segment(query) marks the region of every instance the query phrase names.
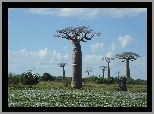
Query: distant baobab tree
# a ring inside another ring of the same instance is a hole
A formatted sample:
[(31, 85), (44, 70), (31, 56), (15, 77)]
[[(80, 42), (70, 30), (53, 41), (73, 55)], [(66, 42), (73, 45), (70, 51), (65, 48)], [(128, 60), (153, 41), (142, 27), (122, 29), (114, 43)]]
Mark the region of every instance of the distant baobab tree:
[(108, 78), (110, 78), (110, 69), (109, 65), (112, 59), (113, 61), (115, 58), (104, 57), (103, 60), (106, 60), (108, 64)]
[(71, 27), (60, 30), (57, 30), (57, 35), (54, 36), (56, 37), (60, 37), (68, 39), (66, 40), (71, 40), (73, 45), (72, 62), (72, 76), (71, 87), (76, 88), (82, 88), (82, 54), (80, 42), (82, 41), (83, 42), (88, 42), (85, 40), (91, 40), (95, 35), (100, 36), (100, 33), (97, 33), (92, 30), (88, 29), (90, 27), (88, 26), (84, 26), (80, 27)]
[(126, 78), (130, 78), (130, 74), (129, 61), (130, 59), (131, 61), (138, 60), (136, 59), (140, 57), (138, 54), (130, 52), (123, 52), (122, 54), (118, 54), (114, 55), (117, 57), (115, 58), (121, 59), (125, 59), (121, 62), (127, 61), (125, 63), (125, 76)]
[(118, 79), (119, 81), (119, 76), (120, 72), (119, 71), (114, 74), (118, 74)]
[(83, 73), (86, 73), (87, 71), (89, 77), (89, 73), (92, 72), (92, 68), (87, 67), (87, 70)]
[(65, 78), (65, 72), (64, 68), (66, 64), (67, 66), (67, 63), (61, 63), (57, 66), (59, 66), (63, 68), (63, 78)]
[(31, 69), (33, 70), (27, 70), (30, 72), (34, 72), (32, 71), (36, 68)]
[(105, 68), (107, 68), (107, 66), (101, 66), (98, 68), (101, 68), (103, 72), (103, 79), (104, 77)]

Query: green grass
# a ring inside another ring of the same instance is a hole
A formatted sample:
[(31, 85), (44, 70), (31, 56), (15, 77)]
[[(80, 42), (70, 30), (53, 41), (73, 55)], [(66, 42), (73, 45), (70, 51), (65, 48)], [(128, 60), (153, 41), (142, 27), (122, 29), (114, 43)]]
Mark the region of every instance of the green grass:
[[(70, 86), (70, 82), (55, 82), (51, 81), (50, 83), (50, 81), (44, 82), (42, 81), (40, 82), (36, 85), (32, 85), (32, 87), (31, 88), (36, 89), (47, 89), (62, 88), (69, 88), (67, 89), (71, 88)], [(103, 90), (112, 91), (118, 91), (119, 85), (117, 84), (112, 84), (108, 85), (106, 84), (102, 84), (90, 83), (86, 82), (81, 85), (83, 86), (82, 89), (98, 90), (103, 89)], [(127, 84), (126, 87), (127, 85), (127, 90), (131, 92), (147, 92), (147, 85), (131, 85)], [(28, 85), (24, 85), (21, 84), (17, 85), (9, 85), (9, 87), (14, 87), (11, 89), (23, 89), (30, 88), (29, 86)]]

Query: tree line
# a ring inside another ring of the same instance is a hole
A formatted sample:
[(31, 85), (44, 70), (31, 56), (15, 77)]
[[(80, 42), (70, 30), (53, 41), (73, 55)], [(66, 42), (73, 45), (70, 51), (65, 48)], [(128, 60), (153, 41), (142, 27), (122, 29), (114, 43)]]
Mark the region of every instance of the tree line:
[[(25, 85), (35, 85), (39, 83), (41, 81), (48, 81), (52, 82), (51, 81), (63, 83), (65, 80), (65, 82), (70, 84), (72, 78), (70, 77), (65, 77), (65, 78), (62, 76), (53, 76), (49, 73), (46, 73), (46, 72), (41, 76), (37, 73), (32, 73), (32, 71), (28, 71), (21, 74), (17, 74), (13, 73), (10, 72), (8, 75), (8, 85), (12, 84), (17, 85), (20, 83), (20, 84)], [(86, 83), (86, 82), (90, 83), (103, 84), (118, 84), (118, 77), (115, 77), (105, 78), (98, 76), (93, 76), (95, 75), (87, 77), (82, 78), (82, 83)], [(140, 79), (136, 79), (136, 80), (130, 77), (130, 78), (127, 79), (127, 84), (142, 85), (146, 85), (148, 81)]]

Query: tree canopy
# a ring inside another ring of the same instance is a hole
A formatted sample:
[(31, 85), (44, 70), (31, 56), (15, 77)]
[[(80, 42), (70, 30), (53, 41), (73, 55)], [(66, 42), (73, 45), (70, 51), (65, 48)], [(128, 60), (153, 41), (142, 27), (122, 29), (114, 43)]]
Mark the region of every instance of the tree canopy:
[[(84, 40), (91, 40), (92, 37), (96, 35), (99, 36), (100, 36), (100, 33), (97, 33), (90, 29), (89, 28), (88, 30), (89, 26), (82, 26), (80, 27), (71, 27), (60, 30), (55, 31), (57, 32), (57, 35), (54, 35), (54, 37), (60, 37), (65, 38), (69, 40), (71, 40), (77, 42), (83, 41), (84, 42), (88, 42)], [(88, 36), (86, 35), (91, 34)]]
[[(137, 60), (137, 58), (141, 57), (137, 54), (132, 52), (124, 52), (121, 54), (116, 54), (115, 57), (119, 59), (124, 59), (134, 61), (132, 60)], [(126, 60), (122, 61), (123, 62)]]

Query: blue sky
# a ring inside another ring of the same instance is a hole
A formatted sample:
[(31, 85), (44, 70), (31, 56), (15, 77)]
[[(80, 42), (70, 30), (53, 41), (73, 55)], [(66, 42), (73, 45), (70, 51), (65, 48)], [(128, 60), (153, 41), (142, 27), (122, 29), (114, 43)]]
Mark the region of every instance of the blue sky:
[[(52, 74), (50, 75), (58, 76), (62, 75), (62, 68), (56, 65), (60, 63), (69, 63), (65, 66), (66, 76), (72, 76), (72, 45), (71, 41), (63, 38), (54, 37), (56, 34), (56, 30), (64, 29), (65, 28), (70, 27), (91, 26), (88, 28), (101, 33), (101, 36), (95, 36), (90, 40), (86, 42), (81, 42), (82, 54), (82, 76), (87, 78), (87, 73), (84, 73), (88, 67), (92, 68), (90, 75), (102, 75), (102, 70), (98, 67), (102, 66), (106, 66), (107, 62), (102, 60), (103, 57), (112, 57), (116, 54), (120, 54), (124, 52), (131, 52), (139, 54), (142, 57), (137, 60), (130, 63), (130, 70), (131, 76), (135, 79), (139, 78), (142, 79), (147, 79), (147, 18), (146, 20), (147, 12), (147, 8), (82, 8), (22, 8), (10, 8), (8, 11), (8, 71), (16, 74), (20, 74), (34, 68), (36, 68), (32, 71), (41, 75), (46, 72)], [(116, 59), (110, 62), (111, 76), (118, 76), (114, 73), (120, 71), (120, 75), (124, 75), (124, 64), (120, 59)], [(107, 77), (107, 71), (105, 71), (105, 77)]]

